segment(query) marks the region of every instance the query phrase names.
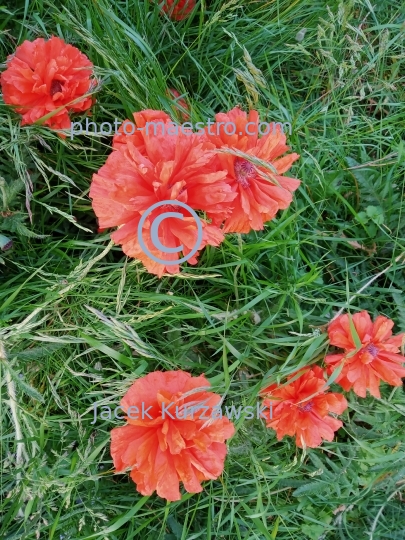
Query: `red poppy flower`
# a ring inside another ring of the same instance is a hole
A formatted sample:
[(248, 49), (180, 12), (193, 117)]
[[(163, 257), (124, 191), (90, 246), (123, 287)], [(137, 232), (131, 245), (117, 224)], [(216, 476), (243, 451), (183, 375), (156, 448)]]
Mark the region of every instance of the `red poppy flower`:
[[(179, 265), (165, 265), (151, 259), (144, 251), (139, 241), (137, 231), (142, 214), (155, 203), (166, 200), (177, 200), (196, 210), (200, 210), (214, 215), (226, 212), (235, 195), (224, 180), (226, 173), (216, 169), (217, 163), (213, 145), (194, 133), (183, 134), (178, 126), (171, 122), (145, 126), (152, 114), (150, 110), (134, 114), (135, 125), (143, 128), (132, 136), (124, 137), (122, 143), (118, 141), (119, 136), (114, 137), (114, 151), (108, 158), (104, 166), (94, 175), (90, 191), (94, 210), (99, 219), (99, 227), (121, 227), (110, 236), (117, 244), (121, 244), (124, 252), (129, 256), (141, 260), (149, 271), (161, 277), (165, 271), (172, 273), (179, 273)], [(165, 253), (152, 243), (151, 228), (154, 221), (160, 214), (172, 211), (182, 214), (185, 219), (167, 218), (160, 223), (159, 240), (165, 247), (178, 249), (181, 245), (184, 256), (188, 255), (197, 243), (198, 228), (195, 219), (184, 209), (173, 204), (155, 209), (146, 220), (143, 237), (146, 247), (155, 257), (169, 262), (179, 260), (179, 253)], [(203, 236), (199, 251), (208, 244), (216, 246), (223, 241), (223, 232), (202, 218)], [(187, 261), (196, 265), (198, 252)], [(164, 118), (165, 113), (154, 110)]]
[(137, 490), (143, 495), (150, 495), (156, 490), (159, 496), (170, 501), (180, 500), (179, 482), (183, 483), (187, 493), (198, 493), (202, 491), (201, 481), (216, 479), (222, 473), (227, 450), (224, 441), (234, 435), (234, 425), (225, 417), (219, 416), (220, 395), (207, 391), (210, 385), (205, 376), (193, 377), (188, 373), (180, 371), (153, 372), (135, 382), (130, 388), (121, 401), (121, 408), (128, 414), (126, 426), (115, 428), (111, 431), (111, 453), (117, 473), (130, 467), (132, 480), (137, 484)]
[(45, 115), (61, 107), (62, 109), (43, 123), (55, 129), (64, 129), (70, 126), (69, 112), (84, 111), (92, 105), (92, 97), (86, 97), (74, 103), (70, 103), (85, 94), (90, 90), (93, 65), (86, 56), (75, 47), (67, 44), (61, 38), (53, 37), (46, 42), (42, 37), (31, 42), (25, 40), (7, 60), (7, 69), (0, 75), (4, 102), (13, 105), (18, 113), (23, 115), (22, 125), (34, 123)]
[[(189, 108), (185, 100), (183, 98), (181, 99), (177, 99), (177, 101), (178, 107), (176, 107), (175, 107), (178, 112), (180, 116), (181, 120), (186, 121), (189, 119), (189, 114), (188, 114), (184, 112), (178, 108), (180, 107), (188, 111), (190, 109)], [(181, 94), (175, 89), (171, 88), (173, 89), (168, 89), (167, 93), (170, 98), (173, 99), (179, 98)]]
[[(196, 4), (195, 0), (165, 0), (161, 8), (163, 12), (169, 15), (172, 20), (180, 21), (188, 17), (194, 8)], [(162, 4), (162, 0), (155, 0), (155, 4), (156, 3)]]
[[(292, 193), (300, 186), (300, 181), (296, 179), (282, 176), (300, 156), (294, 153), (281, 157), (289, 148), (286, 144), (286, 138), (279, 125), (274, 128), (275, 124), (267, 125), (268, 134), (258, 137), (259, 118), (257, 111), (251, 110), (248, 115), (237, 107), (226, 113), (220, 113), (215, 116), (217, 123), (209, 125), (206, 129), (207, 138), (218, 148), (224, 148), (236, 149), (266, 162), (273, 166), (277, 173), (272, 173), (264, 167), (256, 167), (246, 159), (228, 154), (218, 154), (222, 169), (227, 170), (227, 179), (237, 196), (233, 204), (234, 208), (231, 215), (225, 220), (224, 232), (232, 232), (247, 233), (251, 230), (262, 230), (264, 223), (274, 218), (279, 209), (287, 209), (292, 201)], [(236, 132), (230, 135), (226, 132)]]
[(331, 345), (344, 349), (345, 353), (327, 355), (325, 359), (329, 375), (343, 363), (343, 368), (336, 380), (346, 391), (353, 389), (355, 393), (361, 397), (366, 397), (366, 389), (375, 397), (380, 398), (379, 384), (381, 379), (393, 386), (402, 386), (401, 377), (405, 377), (405, 369), (402, 365), (405, 361), (405, 357), (399, 354), (401, 345), (404, 339), (404, 333), (392, 337), (393, 321), (381, 315), (377, 317), (373, 323), (367, 310), (352, 315), (352, 321), (361, 343), (361, 347), (356, 347), (350, 327), (349, 315), (345, 314), (338, 317), (328, 325), (328, 333)]
[(330, 416), (330, 411), (340, 415), (347, 407), (347, 402), (344, 396), (338, 393), (331, 393), (326, 391), (325, 382), (323, 371), (319, 366), (314, 366), (310, 369), (306, 368), (289, 376), (288, 381), (298, 374), (302, 373), (297, 379), (281, 387), (274, 384), (262, 390), (261, 394), (266, 396), (263, 405), (270, 408), (270, 413), (265, 413), (267, 427), (273, 428), (277, 434), (277, 439), (281, 440), (285, 435), (296, 436), (296, 446), (301, 448), (306, 447), (314, 448), (320, 445), (323, 440), (332, 441), (336, 430), (343, 426), (342, 422)]

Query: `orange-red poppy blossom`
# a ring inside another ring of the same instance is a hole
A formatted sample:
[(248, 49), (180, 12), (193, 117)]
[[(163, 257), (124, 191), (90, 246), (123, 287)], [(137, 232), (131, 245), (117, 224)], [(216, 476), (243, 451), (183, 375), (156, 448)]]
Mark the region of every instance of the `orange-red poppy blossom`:
[(334, 432), (344, 425), (340, 421), (328, 414), (332, 413), (341, 414), (347, 407), (347, 402), (344, 396), (338, 393), (327, 392), (328, 388), (325, 384), (324, 372), (318, 365), (311, 368), (306, 368), (289, 376), (288, 381), (300, 373), (299, 377), (283, 386), (272, 384), (259, 393), (267, 398), (263, 400), (263, 405), (270, 408), (272, 415), (265, 414), (267, 427), (274, 429), (277, 435), (277, 439), (281, 440), (286, 435), (295, 436), (296, 445), (301, 448), (305, 447), (314, 448), (320, 445), (323, 440), (332, 441), (334, 437)]
[[(129, 129), (125, 130), (127, 120), (113, 140), (114, 151), (110, 154), (105, 164), (93, 177), (89, 196), (93, 199), (93, 208), (99, 220), (99, 228), (120, 227), (110, 236), (114, 242), (121, 245), (125, 254), (142, 261), (148, 271), (161, 277), (165, 273), (179, 273), (179, 264), (163, 264), (151, 259), (140, 244), (138, 236), (138, 227), (142, 214), (154, 204), (163, 201), (177, 200), (188, 205), (192, 209), (203, 211), (212, 215), (223, 214), (230, 211), (229, 203), (236, 197), (230, 186), (225, 181), (226, 171), (217, 171), (217, 161), (213, 145), (204, 138), (192, 133), (185, 133), (169, 120), (164, 112), (147, 110), (134, 114), (134, 127), (143, 129), (134, 131), (132, 136)], [(179, 252), (169, 253), (161, 251), (151, 240), (151, 226), (161, 213), (177, 212), (185, 218), (167, 217), (159, 223), (159, 240), (165, 248), (178, 249), (183, 245), (182, 256), (187, 256), (198, 242), (198, 225), (189, 212), (174, 203), (158, 208), (151, 212), (145, 222), (143, 240), (147, 248), (154, 257), (168, 262), (180, 260)], [(203, 236), (198, 251), (207, 245), (218, 246), (224, 238), (223, 233), (218, 227), (201, 218)], [(197, 264), (198, 252), (187, 261), (191, 264)], [(145, 124), (155, 120), (154, 126)]]
[(155, 3), (162, 4), (161, 8), (163, 12), (167, 14), (172, 20), (180, 21), (188, 17), (194, 8), (196, 4), (196, 0), (163, 0), (163, 5), (161, 0), (155, 0)]
[(1, 73), (1, 83), (4, 102), (14, 107), (17, 113), (22, 115), (22, 125), (34, 123), (42, 117), (60, 108), (53, 116), (44, 121), (44, 125), (57, 129), (68, 129), (71, 123), (68, 113), (84, 111), (91, 107), (93, 101), (90, 96), (74, 101), (88, 93), (92, 83), (91, 78), (93, 71), (93, 65), (84, 53), (75, 47), (66, 43), (58, 37), (53, 37), (46, 41), (42, 37), (31, 41), (24, 41), (7, 60), (7, 69)]
[[(230, 216), (220, 216), (220, 219), (225, 219), (224, 232), (248, 233), (252, 230), (262, 230), (265, 222), (273, 219), (279, 210), (288, 208), (292, 201), (292, 193), (300, 186), (300, 181), (294, 178), (282, 176), (300, 156), (296, 152), (280, 157), (290, 149), (286, 144), (286, 137), (279, 125), (271, 124), (266, 125), (268, 133), (259, 138), (259, 117), (257, 111), (251, 110), (248, 115), (237, 107), (226, 113), (219, 113), (215, 115), (216, 122), (206, 128), (207, 138), (219, 149), (236, 149), (254, 158), (258, 158), (272, 166), (275, 172), (268, 171), (265, 167), (253, 165), (251, 161), (234, 155), (222, 153), (218, 154), (221, 169), (227, 170), (227, 180), (237, 195), (233, 203), (233, 210)], [(217, 216), (209, 216), (216, 224)]]
[[(181, 500), (179, 485), (181, 481), (188, 493), (198, 493), (202, 491), (201, 481), (217, 479), (223, 471), (227, 449), (224, 441), (234, 434), (234, 425), (225, 417), (212, 419), (212, 410), (220, 404), (221, 396), (209, 391), (210, 384), (204, 376), (193, 377), (188, 373), (180, 370), (164, 372), (157, 371), (135, 381), (121, 401), (121, 408), (128, 414), (126, 425), (111, 430), (111, 453), (116, 471), (121, 472), (131, 469), (130, 475), (141, 495), (151, 495), (156, 489), (157, 495), (170, 501)], [(204, 408), (201, 412), (196, 410), (202, 403)]]
[(342, 314), (329, 324), (328, 329), (330, 344), (345, 350), (343, 353), (327, 355), (325, 359), (330, 374), (343, 364), (343, 368), (335, 381), (346, 391), (352, 389), (359, 397), (366, 397), (367, 389), (373, 397), (380, 398), (380, 380), (384, 381), (393, 386), (402, 386), (401, 377), (405, 377), (405, 357), (400, 354), (400, 348), (404, 341), (405, 333), (392, 336), (393, 321), (386, 317), (379, 315), (373, 323), (367, 310), (352, 315), (352, 322), (361, 345), (356, 346), (355, 337), (351, 331), (349, 314)]

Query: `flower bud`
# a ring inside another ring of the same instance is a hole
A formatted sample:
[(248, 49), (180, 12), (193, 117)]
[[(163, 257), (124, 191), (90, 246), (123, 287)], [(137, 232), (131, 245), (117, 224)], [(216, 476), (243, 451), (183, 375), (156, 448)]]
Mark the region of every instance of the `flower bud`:
[(5, 251), (11, 248), (12, 248), (13, 244), (12, 240), (5, 236), (0, 234), (0, 249), (3, 251)]

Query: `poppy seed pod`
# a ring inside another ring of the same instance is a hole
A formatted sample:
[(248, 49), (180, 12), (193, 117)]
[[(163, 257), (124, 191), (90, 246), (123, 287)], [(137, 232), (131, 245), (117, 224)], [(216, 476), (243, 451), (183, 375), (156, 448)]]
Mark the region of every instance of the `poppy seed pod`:
[(0, 248), (2, 251), (6, 251), (12, 248), (13, 244), (12, 240), (5, 236), (0, 234)]

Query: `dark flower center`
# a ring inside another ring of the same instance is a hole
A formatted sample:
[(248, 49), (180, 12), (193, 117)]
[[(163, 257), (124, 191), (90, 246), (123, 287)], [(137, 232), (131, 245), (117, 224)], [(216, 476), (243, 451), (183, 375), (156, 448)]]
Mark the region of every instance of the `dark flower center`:
[(250, 184), (249, 180), (254, 178), (256, 174), (255, 169), (253, 164), (246, 160), (237, 157), (234, 164), (234, 168), (236, 179), (244, 189), (249, 188)]
[(314, 403), (311, 401), (309, 401), (309, 402), (303, 405), (298, 405), (298, 408), (303, 412), (308, 412), (312, 410)]
[(56, 93), (61, 92), (63, 88), (63, 84), (61, 81), (57, 80), (52, 80), (50, 90), (50, 95), (52, 96)]
[(365, 347), (365, 350), (370, 353), (375, 359), (378, 354), (379, 350), (374, 344), (373, 344), (371, 343)]

